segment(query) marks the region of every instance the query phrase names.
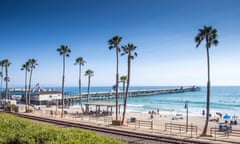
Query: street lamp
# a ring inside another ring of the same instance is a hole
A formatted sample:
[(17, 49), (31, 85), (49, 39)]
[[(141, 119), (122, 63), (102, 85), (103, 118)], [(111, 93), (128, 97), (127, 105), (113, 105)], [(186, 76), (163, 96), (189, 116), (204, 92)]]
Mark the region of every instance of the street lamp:
[(186, 132), (188, 132), (188, 101), (185, 101), (185, 106), (184, 107), (186, 110)]

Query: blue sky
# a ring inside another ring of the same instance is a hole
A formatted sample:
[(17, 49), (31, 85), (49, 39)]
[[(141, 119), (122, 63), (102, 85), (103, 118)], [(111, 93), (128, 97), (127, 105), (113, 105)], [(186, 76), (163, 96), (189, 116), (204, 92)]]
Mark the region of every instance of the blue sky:
[[(240, 23), (240, 1), (236, 0), (122, 0), (120, 1), (114, 0), (16, 0), (0, 0), (0, 40), (1, 46), (0, 59), (9, 59), (12, 64), (9, 69), (10, 85), (11, 87), (24, 85), (24, 72), (20, 70), (22, 64), (26, 62), (29, 58), (33, 58), (37, 59), (39, 66), (34, 70), (33, 77), (33, 83), (40, 83), (41, 86), (60, 86), (62, 75), (62, 57), (57, 53), (56, 49), (62, 44), (68, 45), (71, 48), (72, 52), (66, 62), (66, 86), (78, 86), (78, 67), (73, 63), (77, 57), (81, 56), (88, 62), (84, 65), (83, 70), (92, 69), (95, 74), (92, 80), (92, 85), (97, 86), (110, 86), (114, 84), (115, 80), (115, 52), (109, 50), (107, 41), (113, 36), (118, 35), (124, 37), (120, 45), (124, 45), (130, 42), (136, 45), (138, 56), (132, 63), (132, 70), (131, 85), (138, 85), (162, 86), (171, 85), (206, 85), (207, 78), (206, 63), (206, 51), (203, 44), (199, 48), (195, 48), (194, 38), (198, 32), (198, 29), (206, 25), (210, 25), (218, 30), (218, 34), (219, 46), (210, 48), (211, 64), (211, 79), (212, 85), (240, 85), (239, 50), (240, 31), (239, 27)], [(120, 75), (126, 74), (127, 68), (126, 57), (120, 57)], [(87, 86), (87, 78), (83, 75), (83, 85)]]

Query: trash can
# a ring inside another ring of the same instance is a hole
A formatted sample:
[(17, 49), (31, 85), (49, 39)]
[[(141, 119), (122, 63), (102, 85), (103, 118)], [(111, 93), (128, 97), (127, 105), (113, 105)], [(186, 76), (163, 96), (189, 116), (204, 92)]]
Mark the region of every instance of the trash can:
[(131, 117), (130, 120), (130, 122), (136, 122), (136, 118), (135, 117)]

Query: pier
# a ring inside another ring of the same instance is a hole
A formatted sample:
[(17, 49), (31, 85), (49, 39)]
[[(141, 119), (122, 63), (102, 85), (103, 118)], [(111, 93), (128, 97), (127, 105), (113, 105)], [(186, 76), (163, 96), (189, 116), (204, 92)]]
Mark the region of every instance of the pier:
[[(159, 89), (141, 90), (132, 90), (128, 92), (128, 97), (132, 97), (147, 96), (163, 94), (168, 94), (179, 93), (190, 92), (199, 91), (200, 89), (200, 87), (193, 86), (193, 87), (184, 87), (169, 89)], [(108, 92), (91, 92), (89, 95), (89, 99), (92, 100), (101, 100), (115, 98), (115, 91), (112, 91)], [(68, 100), (75, 100), (80, 99), (80, 96), (75, 94), (76, 95), (65, 95), (65, 99)], [(82, 100), (86, 100), (88, 96), (88, 94), (87, 93), (83, 93), (82, 96)], [(120, 91), (119, 94), (119, 98), (121, 98), (125, 95), (124, 92)]]
[[(61, 91), (51, 90), (53, 89), (45, 90), (41, 89), (36, 91), (36, 90), (31, 92), (30, 100), (31, 104), (44, 105), (49, 105), (56, 103), (61, 104), (59, 103), (62, 97), (61, 95)], [(128, 97), (134, 97), (149, 96), (163, 94), (168, 94), (179, 93), (190, 92), (199, 91), (200, 89), (199, 87), (193, 86), (191, 87), (184, 87), (165, 89), (156, 89), (136, 90), (130, 90), (128, 93)], [(115, 97), (116, 92), (114, 91), (109, 91), (107, 92), (91, 92), (89, 95), (89, 99), (90, 101), (99, 100), (105, 100), (114, 99)], [(16, 100), (21, 103), (25, 103), (25, 90), (23, 89), (15, 89), (15, 88), (9, 90), (9, 94), (11, 98)], [(78, 94), (65, 94), (64, 97), (65, 101), (70, 104), (74, 101), (80, 100), (80, 95)], [(87, 101), (88, 95), (87, 93), (82, 93), (81, 97), (83, 101)], [(119, 91), (119, 97), (120, 99), (124, 97), (125, 95), (124, 91)]]

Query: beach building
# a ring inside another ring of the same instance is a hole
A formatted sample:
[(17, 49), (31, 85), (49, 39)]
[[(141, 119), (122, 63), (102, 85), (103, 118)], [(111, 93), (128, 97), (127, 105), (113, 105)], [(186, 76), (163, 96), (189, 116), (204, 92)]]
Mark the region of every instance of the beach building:
[[(55, 104), (60, 101), (60, 100), (62, 97), (61, 91), (57, 91), (53, 89), (47, 89), (49, 90), (43, 89), (35, 89), (30, 91), (30, 103), (34, 105), (48, 105)], [(9, 93), (10, 99), (18, 101), (16, 102), (18, 103), (25, 103), (26, 98), (26, 94), (25, 89), (15, 88), (11, 89), (9, 89)], [(2, 92), (3, 97), (5, 94), (5, 92)]]
[(38, 91), (33, 93), (30, 98), (31, 104), (42, 105), (49, 105), (58, 103), (62, 98), (62, 96), (61, 91), (57, 91), (50, 90), (46, 91)]
[[(103, 115), (102, 116), (112, 115), (113, 111), (113, 107), (116, 107), (116, 104), (115, 103), (105, 102), (87, 102), (89, 103), (85, 103), (86, 113), (90, 113), (90, 114), (94, 112), (97, 116)], [(96, 109), (92, 111), (91, 109), (90, 111), (90, 107), (95, 105)], [(123, 104), (118, 104), (119, 109), (121, 108), (119, 107)]]

